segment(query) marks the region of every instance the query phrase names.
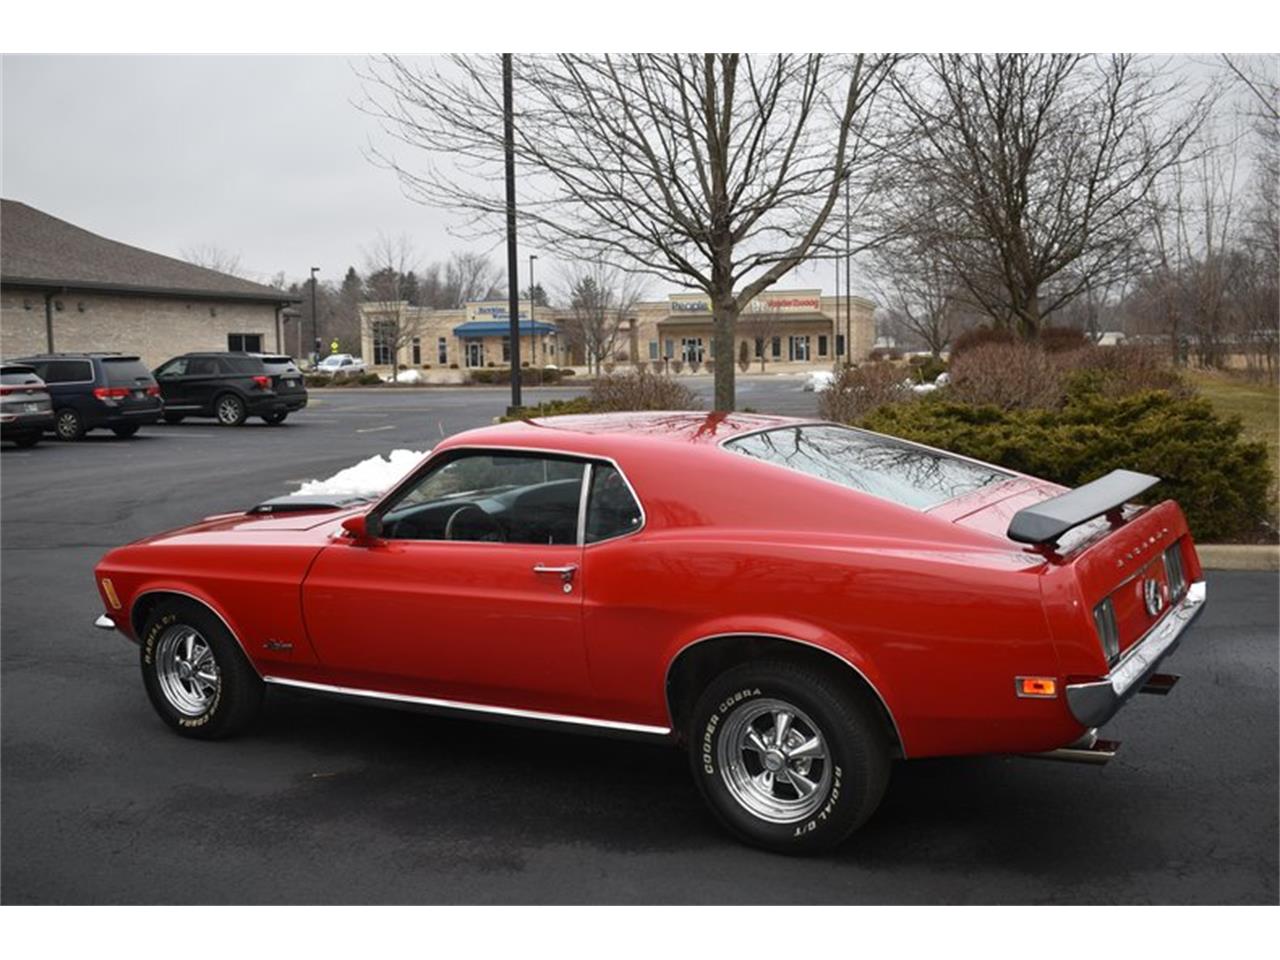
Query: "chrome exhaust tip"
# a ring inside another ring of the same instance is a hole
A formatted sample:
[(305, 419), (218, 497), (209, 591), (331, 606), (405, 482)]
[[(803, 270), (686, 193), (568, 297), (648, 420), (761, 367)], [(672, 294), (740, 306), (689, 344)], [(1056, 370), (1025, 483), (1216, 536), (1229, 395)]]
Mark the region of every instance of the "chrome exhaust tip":
[(1099, 765), (1105, 764), (1115, 757), (1121, 745), (1119, 741), (1105, 740), (1098, 737), (1096, 728), (1090, 728), (1082, 737), (1063, 747), (1053, 750), (1022, 755), (1028, 758)]

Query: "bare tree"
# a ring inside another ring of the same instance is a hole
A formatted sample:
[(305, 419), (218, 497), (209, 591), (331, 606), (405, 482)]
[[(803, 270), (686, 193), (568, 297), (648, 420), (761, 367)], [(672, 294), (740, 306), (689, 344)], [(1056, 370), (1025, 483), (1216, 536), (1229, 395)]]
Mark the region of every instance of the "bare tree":
[(568, 306), (568, 315), (561, 323), (567, 347), (582, 349), (590, 371), (598, 374), (603, 363), (613, 359), (622, 335), (633, 315), (635, 306), (643, 296), (643, 283), (639, 278), (615, 268), (600, 260), (573, 263), (565, 270), (563, 278), (564, 291), (563, 297)]
[[(515, 159), (521, 174), (520, 231), (543, 246), (659, 278), (665, 283), (705, 292), (712, 302), (715, 356), (731, 358), (738, 316), (745, 304), (830, 243), (834, 225), (827, 222), (844, 188), (857, 197), (859, 208), (876, 193), (868, 188), (882, 142), (881, 94), (898, 56), (666, 55), (520, 57), (516, 63)], [(503, 154), (500, 58), (454, 56), (446, 64), (417, 65), (393, 56), (371, 61), (365, 73), (369, 110), (396, 140), (428, 155), (426, 166), (400, 162), (390, 151), (377, 151), (375, 159), (395, 170), (409, 196), (468, 213), (475, 231), (496, 233), (504, 227), (505, 203), (500, 189)], [(734, 408), (735, 366), (716, 363), (714, 406), (721, 411)]]
[(381, 234), (365, 251), (365, 290), (374, 311), (370, 321), (374, 343), (380, 342), (391, 351), (393, 383), (399, 372), (399, 354), (422, 330), (417, 311), (410, 313), (407, 308), (408, 276), (417, 270), (417, 254), (411, 240), (404, 235), (393, 238)]
[(211, 243), (201, 243), (181, 248), (181, 255), (184, 260), (202, 267), (233, 276), (249, 278), (242, 265), (240, 255)]
[(1208, 115), (1212, 93), (1190, 98), (1180, 80), (1163, 80), (1159, 67), (1131, 56), (1017, 55), (944, 55), (922, 58), (919, 72), (895, 80), (913, 126), (900, 154), (905, 184), (919, 197), (910, 226), (915, 234), (933, 238), (968, 294), (996, 319), (1031, 337), (1037, 335), (1045, 318), (1090, 288), (1106, 285), (1134, 263), (1132, 252), (1141, 234), (1146, 201), (1157, 179), (1184, 160), (1188, 146)]
[(873, 253), (874, 285), (878, 299), (896, 326), (925, 344), (934, 357), (940, 357), (958, 331), (964, 314), (960, 285), (934, 239), (926, 235), (906, 238), (879, 248)]
[(471, 252), (454, 252), (445, 267), (444, 297), (447, 306), (456, 308), (464, 306), (468, 302), (495, 299), (504, 295), (505, 289), (500, 280), (501, 273), (485, 256)]

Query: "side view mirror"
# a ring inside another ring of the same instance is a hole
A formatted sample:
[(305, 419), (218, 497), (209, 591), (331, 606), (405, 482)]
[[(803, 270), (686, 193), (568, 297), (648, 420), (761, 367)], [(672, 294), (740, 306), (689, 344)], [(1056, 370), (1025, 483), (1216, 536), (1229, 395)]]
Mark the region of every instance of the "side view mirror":
[(343, 529), (348, 532), (357, 543), (369, 543), (380, 538), (382, 527), (380, 517), (358, 514), (347, 518), (342, 523)]

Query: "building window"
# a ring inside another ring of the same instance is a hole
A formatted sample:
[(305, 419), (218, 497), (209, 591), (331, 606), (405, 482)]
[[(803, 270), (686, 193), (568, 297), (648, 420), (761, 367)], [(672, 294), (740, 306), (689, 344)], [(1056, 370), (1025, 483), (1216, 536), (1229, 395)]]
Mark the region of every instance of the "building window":
[(437, 343), (437, 349), (438, 363), (442, 365), (447, 364), (448, 360), (447, 345), (447, 339), (443, 337), (439, 337)]
[(686, 362), (695, 363), (700, 363), (703, 359), (703, 342), (701, 338), (682, 338), (681, 343), (681, 359)]
[(228, 333), (228, 350), (232, 352), (239, 352), (262, 353), (263, 334)]
[(756, 337), (754, 341), (754, 355), (755, 359), (760, 359), (764, 357), (764, 344), (765, 342), (763, 337)]
[(502, 347), (501, 352), (502, 363), (511, 363), (511, 342), (509, 336), (505, 336), (501, 338)]
[(845, 338), (843, 334), (836, 334), (836, 352), (837, 356), (845, 356)]
[(778, 360), (781, 358), (782, 350), (781, 343), (782, 343), (780, 335), (772, 338), (771, 345), (771, 355), (774, 360)]
[(807, 362), (811, 359), (810, 354), (810, 336), (794, 335), (789, 338), (789, 359), (794, 362)]
[(393, 361), (393, 345), (395, 330), (395, 324), (384, 321), (375, 321), (372, 326), (373, 361), (375, 365), (391, 365)]
[(665, 348), (664, 353), (664, 359), (671, 359), (675, 357), (674, 344), (674, 340), (671, 338), (666, 338), (664, 344)]
[(657, 341), (649, 341), (648, 346), (648, 351), (650, 361), (655, 361), (659, 359), (659, 346)]
[(421, 355), (421, 345), (420, 338), (414, 337), (411, 344), (412, 362), (414, 366), (420, 366), (422, 362)]
[(824, 335), (818, 335), (818, 353), (819, 357), (828, 357), (828, 336)]

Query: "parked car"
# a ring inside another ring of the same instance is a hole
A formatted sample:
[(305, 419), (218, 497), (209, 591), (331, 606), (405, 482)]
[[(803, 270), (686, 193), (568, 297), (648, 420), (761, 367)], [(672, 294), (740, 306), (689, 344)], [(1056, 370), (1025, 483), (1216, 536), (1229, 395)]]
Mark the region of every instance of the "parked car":
[(829, 370), (809, 371), (801, 389), (807, 392), (824, 392), (831, 389), (835, 382), (836, 374)]
[(739, 838), (789, 853), (830, 849), (872, 815), (886, 787), (892, 760), (981, 753), (1027, 754), (1094, 762), (1112, 757), (1117, 746), (1096, 734), (1133, 693), (1168, 692), (1177, 677), (1156, 672), (1206, 602), (1201, 569), (1182, 511), (1172, 500), (1144, 508), (1125, 503), (1158, 480), (1122, 470), (1074, 490), (960, 456), (837, 424), (738, 414), (630, 413), (515, 422), (453, 435), (377, 502), (286, 497), (112, 550), (94, 570), (105, 613), (97, 621), (139, 644), (144, 689), (163, 722), (185, 736), (217, 739), (249, 728), (268, 684), (428, 710), (675, 741), (685, 747), (697, 787), (720, 820)]
[(362, 359), (356, 358), (349, 354), (333, 354), (326, 357), (317, 364), (315, 372), (325, 375), (343, 375), (347, 376), (363, 374), (367, 370)]
[(300, 372), (290, 358), (271, 355), (270, 369), (261, 355), (238, 352), (199, 352), (185, 354), (165, 362), (155, 372), (165, 403), (165, 421), (177, 424), (187, 417), (212, 417), (225, 426), (240, 426), (251, 416), (258, 416), (270, 424), (281, 423), (291, 411), (307, 406), (307, 394)]
[(31, 366), (44, 382), (51, 397), (54, 414), (53, 432), (62, 441), (78, 441), (91, 430), (106, 428), (122, 438), (132, 437), (142, 426), (156, 423), (161, 415), (163, 406), (158, 385), (138, 356), (111, 353), (58, 353), (19, 358), (16, 362)]
[(5, 362), (0, 365), (0, 439), (11, 441), (20, 447), (31, 447), (38, 443), (44, 431), (54, 428), (54, 418), (51, 398), (45, 384), (30, 365)]

